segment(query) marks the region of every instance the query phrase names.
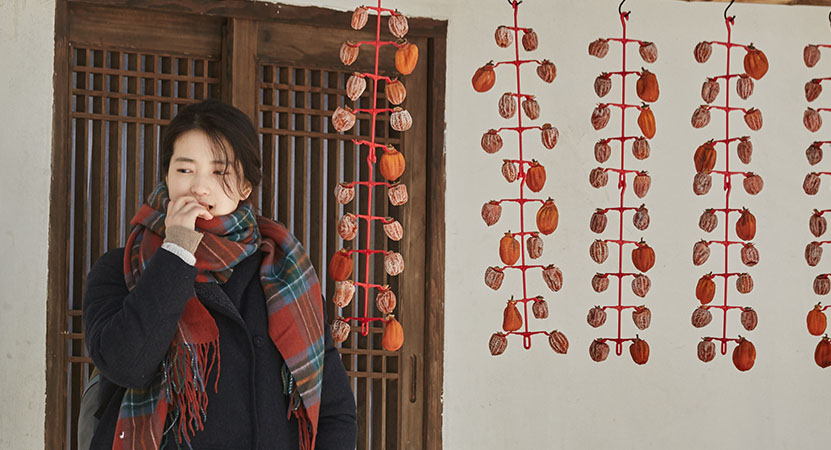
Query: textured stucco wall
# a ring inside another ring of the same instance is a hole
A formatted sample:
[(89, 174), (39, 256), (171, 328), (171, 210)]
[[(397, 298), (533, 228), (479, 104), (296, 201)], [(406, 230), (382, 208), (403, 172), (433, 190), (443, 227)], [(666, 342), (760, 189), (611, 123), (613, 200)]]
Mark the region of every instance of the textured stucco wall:
[(0, 403), (5, 405), (0, 416), (0, 449), (42, 449), (44, 438), (45, 385), (45, 345), (48, 227), (53, 91), (52, 81), (54, 50), (54, 0), (5, 0), (0, 3), (0, 53), (4, 62), (0, 74), (0, 153), (0, 253), (5, 259), (0, 275), (0, 358)]

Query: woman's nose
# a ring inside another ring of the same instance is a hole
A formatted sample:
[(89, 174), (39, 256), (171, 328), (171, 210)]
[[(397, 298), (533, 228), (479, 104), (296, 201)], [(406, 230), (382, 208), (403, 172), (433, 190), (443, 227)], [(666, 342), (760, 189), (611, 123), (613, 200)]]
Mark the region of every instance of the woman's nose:
[(210, 181), (208, 177), (202, 176), (194, 176), (191, 186), (191, 191), (194, 195), (199, 196), (206, 195), (210, 193)]

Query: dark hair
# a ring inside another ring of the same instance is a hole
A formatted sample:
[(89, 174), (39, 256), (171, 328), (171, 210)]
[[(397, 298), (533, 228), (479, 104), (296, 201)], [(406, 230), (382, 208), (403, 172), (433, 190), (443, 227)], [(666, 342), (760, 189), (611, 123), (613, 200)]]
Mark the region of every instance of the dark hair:
[[(164, 131), (161, 147), (161, 161), (162, 179), (166, 176), (174, 151), (174, 144), (181, 135), (192, 130), (199, 130), (205, 133), (211, 142), (213, 154), (216, 159), (225, 161), (226, 169), (231, 164), (235, 164), (236, 169), (242, 168), (241, 176), (238, 180), (241, 191), (243, 178), (251, 184), (252, 188), (258, 186), (262, 178), (259, 143), (259, 139), (254, 127), (248, 117), (241, 110), (217, 100), (207, 100), (187, 106), (180, 110)], [(233, 160), (229, 157), (224, 141), (232, 146)], [(225, 189), (229, 188), (227, 179), (225, 179)]]

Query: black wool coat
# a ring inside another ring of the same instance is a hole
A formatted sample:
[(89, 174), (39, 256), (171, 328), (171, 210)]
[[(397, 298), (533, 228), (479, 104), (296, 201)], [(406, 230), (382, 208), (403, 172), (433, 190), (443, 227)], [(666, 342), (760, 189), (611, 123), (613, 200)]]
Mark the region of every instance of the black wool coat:
[[(259, 251), (239, 263), (227, 283), (196, 283), (197, 269), (161, 247), (148, 263), (134, 290), (129, 292), (125, 283), (123, 271), (124, 248), (108, 251), (95, 263), (88, 276), (83, 308), (83, 317), (89, 354), (105, 380), (102, 389), (110, 399), (98, 412), (99, 422), (92, 441), (92, 450), (111, 450), (120, 404), (125, 388), (145, 388), (160, 368), (187, 302), (195, 290), (198, 298), (215, 320), (219, 330), (220, 366), (218, 392), (214, 392), (216, 367), (209, 379), (207, 417), (204, 430), (197, 432), (190, 442), (194, 450), (266, 450), (298, 449), (298, 424), (293, 415), (289, 418), (287, 397), (283, 393), (281, 370), (284, 361), (268, 335), (268, 323), (263, 288), (259, 279), (259, 269), (263, 256)], [(333, 342), (329, 326), (325, 324), (325, 353), (319, 424), (316, 450), (353, 450), (357, 444), (356, 405), (343, 364)], [(168, 439), (165, 450), (175, 448), (174, 439)]]

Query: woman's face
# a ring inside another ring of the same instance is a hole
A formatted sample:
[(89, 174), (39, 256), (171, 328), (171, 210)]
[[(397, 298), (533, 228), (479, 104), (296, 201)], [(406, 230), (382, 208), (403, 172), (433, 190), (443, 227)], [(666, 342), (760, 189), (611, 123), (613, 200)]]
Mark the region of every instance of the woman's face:
[(224, 143), (230, 160), (227, 169), (225, 161), (217, 160), (212, 150), (212, 142), (202, 130), (191, 130), (181, 135), (174, 143), (174, 150), (165, 179), (171, 201), (187, 196), (192, 197), (208, 209), (213, 216), (227, 215), (236, 210), (239, 202), (248, 198), (252, 189), (250, 184), (246, 179), (241, 192), (239, 180), (242, 175), (234, 160), (233, 150), (226, 140)]

